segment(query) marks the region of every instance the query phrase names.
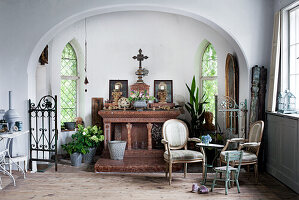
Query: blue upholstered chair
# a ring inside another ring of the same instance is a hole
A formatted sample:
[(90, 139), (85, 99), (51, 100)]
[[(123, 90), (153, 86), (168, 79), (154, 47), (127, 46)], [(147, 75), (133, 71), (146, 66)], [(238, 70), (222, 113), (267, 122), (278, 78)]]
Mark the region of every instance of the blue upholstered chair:
[[(216, 181), (225, 181), (225, 193), (227, 196), (228, 191), (228, 187), (230, 187), (230, 182), (235, 182), (237, 186), (238, 192), (239, 194), (240, 192), (239, 183), (238, 181), (241, 164), (242, 163), (243, 151), (227, 151), (226, 150), (224, 159), (227, 164), (225, 165), (227, 166), (215, 167), (214, 169), (216, 172), (211, 189), (211, 193), (213, 191), (216, 184)], [(222, 174), (223, 173), (225, 174), (224, 178), (217, 178), (218, 173)], [(233, 167), (231, 167), (234, 166), (235, 166), (235, 162), (238, 162), (239, 164), (237, 168)], [(230, 179), (231, 173), (234, 173), (233, 180)], [(233, 165), (231, 166), (230, 163)]]
[(201, 140), (197, 138), (189, 138), (189, 133), (187, 125), (183, 121), (176, 119), (172, 119), (167, 121), (163, 124), (162, 131), (162, 136), (163, 138), (161, 142), (164, 144), (165, 150), (164, 155), (164, 159), (166, 163), (166, 178), (169, 172), (169, 184), (171, 184), (172, 178), (172, 164), (177, 163), (184, 163), (184, 177), (186, 177), (187, 171), (187, 163), (202, 162), (203, 168), (204, 171), (204, 160), (205, 158), (203, 149), (201, 147), (200, 151), (187, 150), (187, 142), (190, 141), (201, 142)]

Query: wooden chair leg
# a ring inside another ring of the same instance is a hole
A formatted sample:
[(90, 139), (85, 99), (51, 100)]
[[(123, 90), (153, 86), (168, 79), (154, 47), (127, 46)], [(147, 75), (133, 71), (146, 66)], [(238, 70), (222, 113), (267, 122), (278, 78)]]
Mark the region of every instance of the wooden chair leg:
[(257, 162), (254, 166), (255, 175), (256, 183), (257, 185), (258, 181), (258, 164)]
[(172, 177), (172, 162), (169, 162), (169, 185), (171, 185)]
[(202, 165), (202, 170), (203, 168), (202, 173), (202, 178), (204, 181), (205, 175), (205, 164), (203, 160)]
[(187, 163), (184, 163), (184, 178), (186, 178), (187, 172)]
[(166, 162), (165, 167), (165, 173), (166, 179), (168, 177), (169, 165), (170, 164)]

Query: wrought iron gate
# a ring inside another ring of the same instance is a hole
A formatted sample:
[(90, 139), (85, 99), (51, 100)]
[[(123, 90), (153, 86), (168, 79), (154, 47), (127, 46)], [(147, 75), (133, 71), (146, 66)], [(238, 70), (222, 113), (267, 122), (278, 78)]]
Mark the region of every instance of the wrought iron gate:
[(30, 167), (32, 170), (32, 162), (34, 161), (55, 162), (55, 171), (57, 171), (57, 163), (58, 159), (57, 152), (57, 141), (58, 137), (57, 120), (57, 96), (53, 97), (48, 95), (41, 98), (38, 104), (36, 105), (29, 100), (29, 119), (30, 141)]

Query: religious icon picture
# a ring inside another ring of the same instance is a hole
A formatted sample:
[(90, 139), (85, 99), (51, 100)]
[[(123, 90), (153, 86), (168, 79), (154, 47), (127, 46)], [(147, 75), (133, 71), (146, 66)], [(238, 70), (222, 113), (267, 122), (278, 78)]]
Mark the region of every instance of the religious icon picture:
[(115, 100), (115, 98), (119, 99), (121, 97), (128, 97), (128, 80), (109, 80), (109, 100)]
[(154, 97), (156, 98), (155, 102), (162, 103), (173, 103), (173, 85), (172, 80), (154, 80)]

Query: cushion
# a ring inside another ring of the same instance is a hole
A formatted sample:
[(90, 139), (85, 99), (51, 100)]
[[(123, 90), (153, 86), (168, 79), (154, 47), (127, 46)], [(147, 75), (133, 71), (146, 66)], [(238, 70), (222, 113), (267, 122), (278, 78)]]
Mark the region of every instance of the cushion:
[[(223, 167), (215, 167), (214, 170), (217, 171), (226, 171), (226, 166), (221, 166)], [(235, 171), (239, 169), (229, 166), (228, 169), (230, 171)]]
[[(199, 159), (203, 159), (203, 154), (201, 152), (189, 150), (171, 150), (172, 160), (190, 160)], [(168, 159), (168, 151), (165, 151), (164, 154), (164, 158), (167, 159)]]
[[(252, 161), (256, 161), (257, 159), (257, 158), (256, 154), (249, 152), (244, 151), (243, 154), (242, 163), (243, 161), (245, 162)], [(225, 156), (225, 151), (224, 151), (222, 152), (221, 152), (220, 156), (223, 161)]]

